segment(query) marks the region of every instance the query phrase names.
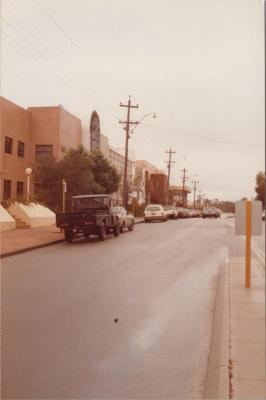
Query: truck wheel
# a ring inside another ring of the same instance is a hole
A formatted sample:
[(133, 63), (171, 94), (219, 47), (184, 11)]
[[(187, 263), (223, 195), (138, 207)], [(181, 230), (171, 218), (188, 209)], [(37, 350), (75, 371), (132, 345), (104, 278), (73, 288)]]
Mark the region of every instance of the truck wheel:
[(74, 237), (73, 230), (71, 229), (67, 229), (67, 231), (66, 229), (64, 233), (65, 235), (65, 240), (70, 243), (72, 242)]
[(128, 227), (128, 229), (129, 231), (133, 231), (134, 227), (134, 221), (132, 221), (132, 222)]
[(102, 223), (99, 228), (99, 231), (98, 236), (101, 241), (104, 241), (106, 238), (107, 234), (106, 227), (104, 223)]
[(117, 236), (115, 237), (119, 236), (119, 235), (121, 231), (121, 229), (118, 223), (114, 226), (113, 230), (114, 236)]
[(88, 229), (86, 227), (83, 231), (83, 236), (87, 239), (89, 239), (90, 233)]

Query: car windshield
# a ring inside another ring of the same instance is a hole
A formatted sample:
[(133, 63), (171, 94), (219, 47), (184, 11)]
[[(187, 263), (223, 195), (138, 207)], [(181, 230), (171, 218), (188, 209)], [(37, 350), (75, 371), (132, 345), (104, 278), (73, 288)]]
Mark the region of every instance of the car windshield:
[(121, 211), (120, 207), (113, 207), (112, 210), (114, 212), (120, 213)]
[(162, 209), (158, 206), (150, 206), (146, 208), (146, 211), (159, 211)]
[(98, 208), (107, 207), (109, 204), (109, 200), (108, 196), (96, 196), (94, 197), (87, 197), (73, 198), (72, 201), (72, 206), (74, 211), (77, 210), (93, 209)]

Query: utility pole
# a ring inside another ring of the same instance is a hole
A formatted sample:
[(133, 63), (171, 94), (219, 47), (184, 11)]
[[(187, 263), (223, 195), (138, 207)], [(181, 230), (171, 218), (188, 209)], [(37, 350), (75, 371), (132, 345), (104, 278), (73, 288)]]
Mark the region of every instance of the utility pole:
[(168, 186), (167, 189), (166, 202), (166, 206), (169, 202), (169, 198), (170, 192), (169, 193), (170, 181), (170, 176), (172, 164), (176, 163), (174, 162), (176, 161), (172, 161), (172, 154), (173, 154), (177, 153), (170, 148), (170, 150), (169, 151), (165, 151), (165, 153), (169, 154), (169, 158), (168, 161), (164, 161), (167, 163), (168, 172), (167, 185)]
[(181, 176), (183, 185), (182, 194), (182, 206), (184, 206), (184, 198), (185, 184), (186, 180), (190, 177), (186, 176), (186, 172), (189, 171), (185, 168), (184, 168), (180, 171), (183, 172), (183, 176), (182, 177)]
[(193, 206), (195, 210), (195, 198), (197, 186), (197, 183), (199, 183), (199, 181), (193, 181), (192, 179), (192, 183), (194, 184), (193, 191), (194, 189), (194, 197)]
[(165, 151), (165, 153), (169, 154), (169, 158), (168, 161), (164, 161), (167, 163), (168, 173), (168, 187), (169, 189), (170, 181), (170, 177), (171, 167), (174, 162), (175, 164), (175, 161), (172, 161), (172, 154), (173, 154), (177, 153), (174, 151), (173, 152), (171, 148), (170, 149), (169, 151)]
[(123, 204), (126, 209), (127, 209), (128, 205), (128, 198), (127, 179), (127, 175), (128, 155), (128, 141), (130, 137), (129, 134), (130, 125), (134, 124), (138, 124), (138, 122), (136, 121), (130, 121), (130, 109), (133, 108), (138, 108), (138, 105), (131, 105), (131, 96), (129, 96), (128, 104), (124, 104), (120, 103), (120, 107), (127, 107), (127, 120), (125, 121), (121, 121), (120, 119), (119, 123), (124, 124), (125, 124), (124, 130), (126, 131), (126, 135), (125, 154), (124, 175), (123, 178)]

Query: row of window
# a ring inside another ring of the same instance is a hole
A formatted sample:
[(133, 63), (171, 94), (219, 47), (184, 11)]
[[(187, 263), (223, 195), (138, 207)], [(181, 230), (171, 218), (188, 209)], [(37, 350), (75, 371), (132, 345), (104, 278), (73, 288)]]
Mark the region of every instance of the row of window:
[[(53, 152), (53, 145), (36, 145), (35, 148), (35, 161), (38, 162), (42, 161), (45, 157), (50, 156), (52, 156)], [(12, 154), (13, 154), (13, 139), (9, 137), (5, 136), (5, 153)], [(18, 141), (17, 151), (17, 155), (20, 157), (24, 158), (25, 152), (25, 143)]]
[[(4, 180), (3, 182), (4, 186), (3, 189), (3, 200), (6, 200), (11, 199), (11, 195), (12, 181), (10, 180)], [(16, 198), (18, 199), (23, 197), (24, 191), (24, 182), (17, 182), (16, 185)]]
[[(13, 139), (9, 137), (6, 136), (5, 139), (5, 153), (12, 154), (13, 154)], [(25, 143), (18, 141), (17, 152), (17, 154), (18, 156), (23, 158), (25, 154)]]

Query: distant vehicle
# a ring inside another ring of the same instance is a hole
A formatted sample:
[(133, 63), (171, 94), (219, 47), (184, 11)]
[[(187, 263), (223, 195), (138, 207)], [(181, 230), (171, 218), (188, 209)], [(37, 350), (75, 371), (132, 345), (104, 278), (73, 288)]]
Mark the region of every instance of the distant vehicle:
[(185, 209), (182, 207), (177, 207), (178, 217), (179, 218), (184, 218), (185, 213)]
[(109, 195), (102, 194), (98, 195), (88, 195), (72, 196), (72, 212), (62, 213), (56, 213), (56, 226), (64, 230), (65, 238), (67, 242), (72, 242), (74, 238), (83, 235), (86, 239), (91, 235), (97, 235), (101, 241), (105, 240), (107, 233), (113, 232), (114, 236), (119, 236), (120, 230), (118, 216), (112, 212), (111, 199)]
[(192, 211), (190, 209), (186, 208), (184, 208), (183, 211), (183, 218), (191, 218), (192, 216)]
[(202, 217), (205, 218), (218, 218), (218, 212), (216, 208), (212, 207), (207, 207), (209, 208), (204, 208), (202, 213)]
[(164, 208), (168, 216), (168, 218), (175, 219), (179, 218), (178, 217), (178, 211), (175, 207), (171, 206), (167, 206)]
[(134, 216), (130, 214), (129, 215), (124, 207), (117, 206), (112, 208), (112, 212), (118, 217), (119, 221), (120, 233), (124, 233), (123, 232), (126, 228), (130, 231), (132, 231), (134, 228)]
[(146, 207), (144, 211), (144, 220), (145, 222), (149, 222), (153, 220), (156, 220), (167, 221), (168, 217), (167, 218), (167, 214), (162, 205), (158, 204), (151, 204)]
[(216, 207), (217, 214), (220, 219), (221, 216), (221, 210), (217, 208)]
[(196, 217), (200, 217), (201, 214), (199, 209), (194, 209), (194, 216)]

